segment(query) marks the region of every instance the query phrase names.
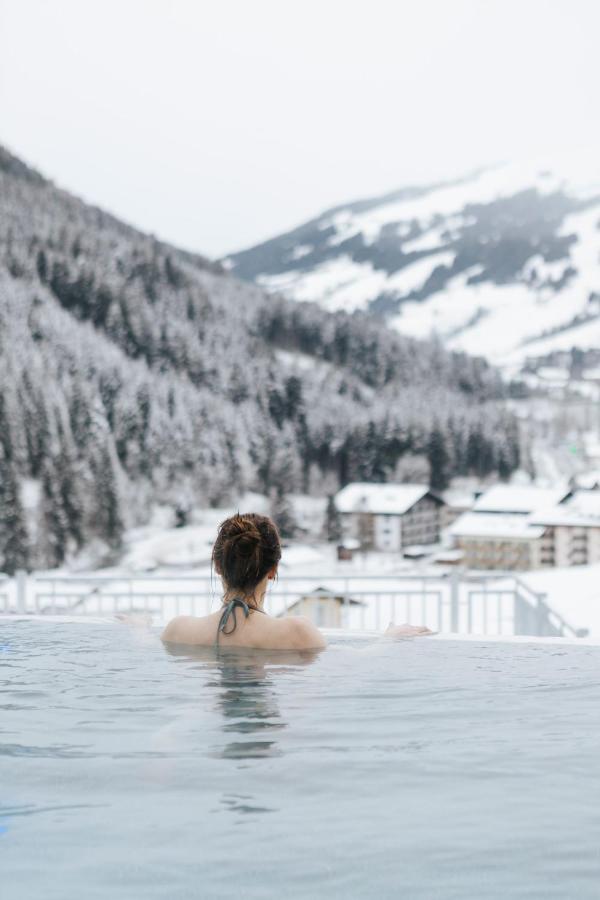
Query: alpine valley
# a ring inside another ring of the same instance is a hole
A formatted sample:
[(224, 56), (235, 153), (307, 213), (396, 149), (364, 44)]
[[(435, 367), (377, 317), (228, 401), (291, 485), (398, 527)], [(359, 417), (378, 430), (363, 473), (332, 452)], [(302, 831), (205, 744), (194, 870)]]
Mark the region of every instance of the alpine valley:
[[(65, 192), (7, 150), (0, 148), (0, 571), (59, 565), (93, 542), (108, 560), (120, 550), (125, 529), (146, 521), (156, 503), (172, 508), (174, 520), (184, 521), (189, 508), (233, 502), (249, 489), (268, 495), (282, 528), (286, 520), (286, 498), (292, 491), (324, 497), (349, 481), (411, 480), (417, 472), (441, 490), (454, 475), (507, 476), (520, 464), (522, 439), (507, 402), (510, 387), (482, 357), (444, 350), (436, 339), (406, 337), (358, 307), (399, 318), (441, 300), (441, 285), (475, 278), (484, 258), (468, 257), (468, 229), (495, 234), (489, 216), (503, 205), (460, 207), (448, 200), (445, 214), (426, 227), (424, 205), (470, 191), (470, 183), (349, 207), (239, 259), (235, 267), (239, 275), (289, 280), (305, 298), (312, 279), (324, 284), (324, 272), (344, 269), (345, 287), (314, 288), (313, 297), (324, 303), (297, 303), (235, 277), (201, 256), (172, 247)], [(536, 240), (541, 263), (530, 277), (549, 284), (549, 303), (559, 303), (581, 278), (574, 273), (578, 241), (561, 234), (561, 222), (588, 222), (587, 241), (592, 242), (595, 208), (556, 189), (534, 196), (545, 226), (522, 213), (524, 237), (514, 245), (520, 261), (524, 242)], [(503, 289), (493, 244), (489, 244), (483, 288)], [(421, 287), (391, 289), (417, 265), (432, 268)], [(362, 280), (349, 277), (356, 271), (382, 283), (368, 295)], [(472, 246), (486, 247), (479, 236)]]

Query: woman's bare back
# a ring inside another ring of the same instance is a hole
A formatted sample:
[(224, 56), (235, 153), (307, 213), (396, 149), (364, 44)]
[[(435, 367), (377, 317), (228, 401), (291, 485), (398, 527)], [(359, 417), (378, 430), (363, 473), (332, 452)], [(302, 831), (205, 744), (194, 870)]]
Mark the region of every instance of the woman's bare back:
[(258, 610), (251, 610), (246, 618), (240, 609), (235, 610), (235, 627), (231, 632), (218, 630), (223, 613), (222, 609), (205, 617), (178, 616), (167, 625), (161, 636), (162, 640), (168, 643), (207, 646), (215, 645), (219, 636), (218, 645), (224, 647), (243, 647), (273, 650), (291, 650), (322, 649), (327, 645), (322, 633), (307, 619), (303, 617), (272, 618)]

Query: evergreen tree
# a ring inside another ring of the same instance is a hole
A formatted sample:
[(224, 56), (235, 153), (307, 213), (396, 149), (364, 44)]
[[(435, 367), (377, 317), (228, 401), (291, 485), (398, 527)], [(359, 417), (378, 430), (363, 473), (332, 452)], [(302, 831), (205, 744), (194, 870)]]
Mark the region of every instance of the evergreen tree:
[(473, 429), (469, 431), (467, 442), (466, 457), (467, 472), (480, 474), (483, 454), (483, 437), (478, 422)]
[(37, 254), (36, 263), (37, 272), (39, 277), (42, 282), (46, 281), (48, 274), (48, 267), (47, 258), (45, 253), (43, 249), (40, 249)]
[(118, 549), (121, 543), (124, 527), (117, 473), (113, 455), (106, 444), (100, 448), (93, 465), (94, 485), (94, 521), (97, 532), (113, 549)]
[(14, 467), (0, 448), (0, 569), (6, 573), (12, 575), (19, 569), (26, 568), (28, 559), (28, 538), (23, 507), (20, 500), (18, 483)]
[(273, 491), (271, 499), (271, 516), (276, 524), (282, 538), (293, 538), (297, 531), (297, 526), (290, 501), (283, 491), (278, 488)]
[(325, 526), (326, 537), (329, 542), (339, 542), (342, 536), (342, 532), (341, 517), (336, 505), (334, 495), (329, 495), (327, 504)]
[(41, 507), (42, 523), (41, 531), (44, 543), (45, 557), (48, 566), (56, 567), (62, 564), (67, 557), (70, 547), (70, 530), (68, 516), (63, 503), (61, 487), (58, 481), (54, 461), (50, 456), (44, 460), (41, 473), (42, 499)]
[(443, 491), (448, 487), (449, 481), (449, 455), (446, 448), (444, 433), (436, 426), (430, 433), (427, 445), (427, 458), (430, 469), (430, 477), (429, 482), (432, 490), (439, 491)]

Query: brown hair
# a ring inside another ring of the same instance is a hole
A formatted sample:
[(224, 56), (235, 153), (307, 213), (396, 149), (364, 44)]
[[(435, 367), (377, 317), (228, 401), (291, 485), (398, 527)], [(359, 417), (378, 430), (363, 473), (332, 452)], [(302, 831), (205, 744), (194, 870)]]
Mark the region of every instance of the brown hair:
[(238, 513), (221, 523), (212, 552), (212, 560), (217, 572), (222, 578), (227, 589), (238, 591), (245, 596), (251, 595), (259, 582), (278, 564), (281, 557), (281, 547), (279, 533), (275, 524), (269, 517), (252, 513), (243, 515)]

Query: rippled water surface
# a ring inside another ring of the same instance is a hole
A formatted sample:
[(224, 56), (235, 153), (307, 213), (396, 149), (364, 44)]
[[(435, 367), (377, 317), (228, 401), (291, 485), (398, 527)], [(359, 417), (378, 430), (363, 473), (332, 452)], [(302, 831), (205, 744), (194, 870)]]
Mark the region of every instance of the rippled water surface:
[(340, 643), (317, 655), (240, 653), (222, 656), (165, 649), (155, 635), (119, 625), (5, 620), (0, 623), (0, 896), (23, 900), (256, 897), (555, 898), (600, 897), (600, 647), (415, 639), (391, 644)]

